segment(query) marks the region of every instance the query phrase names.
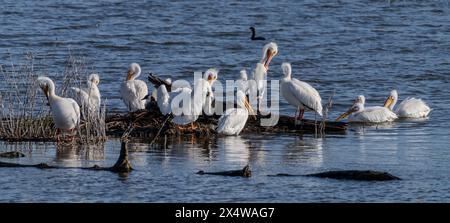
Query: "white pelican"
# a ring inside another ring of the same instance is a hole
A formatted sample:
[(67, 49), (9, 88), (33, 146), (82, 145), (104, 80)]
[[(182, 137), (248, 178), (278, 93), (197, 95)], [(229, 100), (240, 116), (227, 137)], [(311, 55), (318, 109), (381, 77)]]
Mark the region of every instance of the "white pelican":
[(236, 94), (237, 98), (237, 103), (239, 107), (237, 108), (233, 108), (227, 109), (218, 121), (218, 125), (216, 129), (219, 134), (230, 135), (237, 135), (241, 132), (245, 125), (247, 121), (249, 114), (254, 115), (255, 114), (251, 106), (247, 100), (245, 93), (239, 90), (238, 90)]
[(43, 91), (48, 100), (50, 107), (54, 124), (57, 129), (56, 135), (59, 141), (59, 133), (62, 129), (62, 131), (73, 131), (80, 121), (80, 109), (76, 101), (70, 98), (66, 98), (60, 97), (55, 94), (55, 86), (53, 82), (50, 78), (41, 76), (37, 80), (38, 84)]
[(248, 84), (248, 80), (247, 73), (245, 69), (242, 69), (240, 72), (240, 77), (236, 82), (237, 90), (239, 90), (245, 93), (246, 95), (248, 92), (248, 88), (249, 88)]
[(394, 107), (398, 100), (398, 94), (396, 90), (391, 90), (390, 95), (386, 100), (384, 104), (384, 107), (389, 108), (392, 112), (393, 110), (399, 118), (423, 118), (427, 117), (431, 110), (429, 107), (423, 100), (414, 98), (408, 98), (404, 100), (397, 106), (395, 110), (394, 109)]
[(88, 111), (93, 114), (98, 111), (100, 107), (101, 99), (100, 93), (98, 87), (99, 81), (99, 75), (97, 74), (91, 74), (87, 80), (87, 88), (82, 89), (75, 87), (70, 88), (76, 93), (74, 94), (76, 94), (74, 98), (80, 107), (82, 107), (86, 106), (87, 109), (83, 110), (84, 111)]
[(336, 122), (349, 116), (349, 121), (352, 122), (378, 123), (394, 121), (397, 117), (397, 115), (385, 107), (376, 106), (364, 108), (365, 101), (365, 97), (361, 94), (355, 101), (352, 107), (347, 111), (339, 116), (336, 120)]
[[(188, 87), (184, 87), (180, 86), (168, 93), (166, 86), (163, 84), (159, 86), (157, 94), (158, 96), (157, 102), (161, 113), (165, 115), (171, 113), (174, 117), (171, 121), (178, 125), (186, 125), (195, 122), (202, 113), (203, 107), (207, 101), (207, 97), (213, 97), (211, 87), (213, 83), (217, 78), (218, 72), (216, 69), (208, 69), (202, 78), (197, 80), (193, 90)], [(212, 102), (211, 98), (208, 102)]]
[(127, 107), (130, 112), (132, 112), (141, 109), (145, 109), (146, 100), (143, 100), (146, 95), (148, 94), (148, 90), (147, 86), (145, 82), (141, 80), (135, 80), (140, 75), (141, 71), (140, 65), (136, 63), (132, 63), (129, 68), (126, 80), (121, 85), (120, 93), (122, 99), (124, 103)]
[(269, 65), (274, 56), (278, 54), (278, 47), (276, 43), (272, 42), (270, 42), (263, 47), (263, 52), (262, 57), (260, 62), (256, 64), (256, 66), (253, 72), (253, 80), (255, 80), (257, 86), (253, 85), (256, 84), (254, 83), (249, 86), (250, 90), (253, 94), (257, 96), (258, 102), (258, 110), (260, 110), (261, 105), (261, 101), (263, 98), (265, 91), (266, 86), (267, 72), (269, 68)]
[[(305, 109), (308, 110), (315, 111), (318, 115), (322, 116), (322, 107), (320, 94), (317, 90), (307, 83), (299, 80), (295, 78), (291, 78), (291, 67), (290, 63), (283, 63), (281, 66), (285, 77), (281, 79), (280, 84), (280, 88), (281, 94), (286, 101), (297, 108), (296, 112), (296, 118), (302, 121)], [(297, 116), (297, 111), (299, 111), (299, 115)]]

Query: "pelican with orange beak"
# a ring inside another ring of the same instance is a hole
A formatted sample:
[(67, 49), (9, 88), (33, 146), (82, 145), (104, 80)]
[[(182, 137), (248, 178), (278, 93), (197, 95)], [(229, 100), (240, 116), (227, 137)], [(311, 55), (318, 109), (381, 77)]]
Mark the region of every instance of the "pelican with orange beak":
[(122, 82), (120, 91), (121, 97), (129, 112), (131, 112), (142, 109), (145, 109), (146, 100), (142, 100), (148, 93), (148, 88), (145, 82), (141, 80), (135, 80), (140, 75), (141, 71), (141, 67), (136, 63), (132, 63), (129, 67), (126, 80)]
[(56, 128), (57, 129), (56, 134), (57, 141), (59, 141), (59, 134), (61, 131), (69, 131), (72, 133), (75, 128), (80, 122), (80, 109), (76, 101), (71, 98), (64, 98), (59, 96), (55, 94), (55, 87), (54, 83), (50, 78), (41, 76), (37, 78), (37, 83), (44, 93), (47, 99), (50, 106), (53, 121)]
[(239, 135), (245, 126), (248, 119), (249, 114), (255, 117), (255, 113), (248, 101), (244, 92), (238, 90), (236, 94), (237, 96), (237, 100), (238, 108), (233, 108), (227, 109), (218, 121), (218, 125), (216, 130), (219, 134), (230, 135)]
[(414, 98), (408, 98), (404, 100), (397, 106), (395, 110), (394, 110), (394, 106), (395, 106), (398, 100), (398, 94), (396, 90), (392, 90), (389, 96), (386, 100), (384, 104), (384, 107), (388, 108), (392, 111), (394, 111), (397, 116), (400, 118), (423, 118), (427, 117), (431, 110), (430, 108), (423, 100)]
[(393, 121), (397, 119), (397, 115), (385, 107), (376, 106), (370, 107), (364, 107), (365, 102), (365, 98), (363, 95), (359, 95), (351, 107), (344, 113), (339, 116), (335, 121), (339, 121), (348, 117), (349, 122), (373, 123), (378, 123), (389, 122)]
[(266, 86), (267, 72), (269, 70), (269, 66), (271, 61), (278, 53), (278, 47), (276, 43), (272, 42), (270, 42), (263, 47), (263, 52), (262, 57), (260, 62), (256, 64), (256, 66), (253, 72), (253, 78), (256, 82), (250, 82), (249, 89), (253, 94), (257, 96), (258, 102), (258, 110), (260, 110), (261, 105), (261, 101), (264, 95)]

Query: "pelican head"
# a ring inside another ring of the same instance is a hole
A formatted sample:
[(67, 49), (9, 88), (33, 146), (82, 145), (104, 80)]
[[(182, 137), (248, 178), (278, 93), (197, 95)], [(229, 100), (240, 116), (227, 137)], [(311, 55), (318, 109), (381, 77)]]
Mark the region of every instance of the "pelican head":
[(266, 44), (263, 49), (263, 53), (262, 57), (261, 62), (264, 66), (267, 71), (269, 69), (269, 65), (272, 59), (278, 52), (278, 47), (276, 43), (272, 42)]
[(361, 104), (365, 104), (365, 96), (361, 95), (360, 95), (355, 99), (354, 104), (361, 103)]
[(53, 82), (50, 78), (43, 76), (39, 76), (37, 80), (38, 83), (40, 88), (41, 88), (45, 95), (48, 101), (51, 95), (54, 95), (55, 87)]
[(286, 62), (284, 63), (282, 63), (281, 68), (282, 66), (283, 73), (285, 78), (290, 79), (291, 77), (291, 64)]
[(127, 81), (129, 80), (133, 80), (139, 76), (141, 72), (141, 68), (139, 64), (137, 63), (133, 63), (131, 64), (130, 64), (127, 75)]
[(99, 80), (99, 75), (94, 73), (90, 75), (88, 79), (88, 84), (91, 83), (92, 83), (98, 86), (100, 79)]
[(240, 90), (238, 90), (236, 94), (237, 98), (237, 103), (240, 107), (244, 108), (248, 111), (251, 116), (255, 117), (256, 114), (249, 102), (245, 94), (245, 93)]
[(339, 116), (336, 120), (336, 121), (340, 121), (340, 120), (344, 119), (353, 113), (364, 110), (365, 98), (363, 95), (359, 95), (356, 99), (351, 107), (345, 112)]
[(216, 79), (217, 81), (218, 75), (218, 70), (214, 68), (211, 68), (207, 70), (204, 74), (203, 78), (208, 81), (211, 86), (213, 84)]
[(398, 99), (398, 94), (396, 90), (392, 90), (390, 93), (389, 97), (388, 97), (384, 103), (384, 107), (389, 108), (391, 110), (393, 110), (393, 108), (395, 105)]
[(243, 68), (240, 72), (240, 79), (246, 81), (248, 79), (246, 70), (244, 69)]

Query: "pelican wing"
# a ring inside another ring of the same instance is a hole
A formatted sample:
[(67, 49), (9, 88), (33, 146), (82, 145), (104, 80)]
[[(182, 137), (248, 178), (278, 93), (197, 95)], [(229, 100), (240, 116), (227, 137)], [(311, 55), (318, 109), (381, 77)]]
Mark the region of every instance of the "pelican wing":
[(393, 121), (397, 119), (397, 115), (391, 111), (387, 108), (378, 106), (373, 106), (375, 107), (368, 107), (363, 110), (363, 111), (356, 113), (350, 117), (350, 121), (355, 122), (366, 122), (377, 123)]
[(74, 120), (75, 125), (78, 125), (80, 120), (81, 115), (80, 110), (80, 108), (76, 101), (72, 99), (69, 99), (71, 103), (75, 113), (75, 116), (73, 122)]
[(222, 134), (231, 135), (236, 135), (240, 133), (244, 127), (247, 121), (248, 117), (248, 113), (245, 109), (241, 108), (233, 108), (225, 111), (225, 112), (220, 118), (218, 121), (218, 125), (216, 129), (217, 132)]
[(130, 80), (132, 81), (127, 81), (123, 83), (122, 82), (121, 91), (121, 95), (123, 100), (129, 111), (134, 111), (145, 108), (145, 104), (146, 100), (141, 100), (147, 95), (148, 91), (147, 86), (144, 81), (138, 80)]
[(156, 96), (157, 94), (157, 103), (160, 110), (163, 115), (169, 114), (171, 112), (170, 103), (169, 99), (170, 99), (169, 93), (168, 93), (165, 85), (160, 85), (160, 86), (157, 91)]
[(414, 98), (407, 98), (399, 104), (395, 110), (395, 112), (399, 117), (408, 118), (422, 118), (428, 116), (428, 115), (431, 110), (429, 107), (423, 100)]
[(307, 83), (305, 82), (300, 81), (297, 79), (293, 78), (291, 81), (286, 83), (287, 85), (287, 90), (302, 104), (309, 109), (312, 110), (316, 111), (318, 114), (322, 116), (322, 109), (321, 98), (317, 90)]

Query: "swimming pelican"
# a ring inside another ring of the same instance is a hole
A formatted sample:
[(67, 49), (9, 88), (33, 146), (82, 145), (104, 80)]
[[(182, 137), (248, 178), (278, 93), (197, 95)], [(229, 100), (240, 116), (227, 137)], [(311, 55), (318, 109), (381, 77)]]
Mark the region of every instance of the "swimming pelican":
[(430, 108), (423, 100), (414, 98), (408, 98), (404, 100), (399, 104), (395, 110), (394, 109), (394, 107), (398, 100), (398, 94), (396, 90), (391, 90), (390, 95), (386, 100), (384, 104), (384, 107), (389, 108), (392, 112), (393, 110), (399, 118), (423, 118), (427, 117), (431, 110)]
[(385, 107), (376, 106), (364, 108), (365, 101), (365, 97), (361, 94), (355, 101), (351, 108), (347, 111), (339, 116), (336, 120), (336, 122), (349, 116), (349, 122), (355, 122), (376, 123), (389, 122), (393, 121), (397, 119), (397, 115)]
[(55, 86), (53, 82), (50, 78), (41, 76), (37, 80), (38, 83), (48, 100), (50, 107), (54, 124), (57, 130), (56, 133), (57, 139), (59, 142), (59, 135), (60, 131), (68, 131), (72, 132), (79, 123), (80, 121), (80, 109), (76, 101), (70, 98), (66, 98), (60, 97), (55, 94)]
[(237, 103), (239, 107), (237, 108), (233, 108), (227, 109), (218, 121), (218, 125), (216, 130), (219, 134), (230, 135), (237, 135), (241, 132), (245, 125), (248, 119), (249, 113), (252, 115), (256, 115), (248, 101), (244, 92), (238, 90), (236, 94), (237, 98)]
[[(280, 84), (280, 90), (283, 97), (289, 104), (294, 106), (297, 108), (296, 113), (296, 119), (301, 120), (303, 119), (305, 109), (308, 110), (315, 111), (318, 115), (322, 116), (322, 107), (320, 94), (317, 90), (307, 83), (299, 80), (295, 78), (291, 78), (291, 63), (283, 63), (281, 66), (285, 77), (281, 79)], [(297, 112), (300, 114), (297, 117)]]
[(141, 71), (140, 65), (136, 63), (132, 63), (129, 68), (126, 80), (121, 85), (120, 93), (123, 101), (127, 108), (131, 112), (141, 109), (145, 109), (146, 100), (143, 98), (148, 94), (148, 90), (147, 86), (145, 82), (141, 80), (135, 80), (140, 75)]
[[(178, 125), (186, 125), (195, 122), (202, 113), (203, 108), (207, 102), (207, 97), (213, 97), (212, 89), (211, 87), (215, 80), (217, 80), (218, 72), (216, 69), (208, 69), (202, 78), (197, 80), (193, 91), (192, 88), (180, 86), (170, 92), (168, 92), (165, 84), (160, 85), (158, 89), (158, 98), (157, 102), (161, 113), (165, 115), (171, 113), (174, 117), (171, 121)], [(208, 100), (210, 102), (213, 100)]]
[(249, 85), (248, 87), (247, 73), (245, 69), (242, 69), (240, 72), (240, 78), (237, 80), (236, 81), (237, 90), (239, 90), (245, 93), (246, 95), (248, 92)]
[(87, 110), (82, 110), (84, 111), (88, 111), (93, 114), (99, 110), (101, 101), (100, 94), (98, 87), (99, 81), (99, 75), (97, 74), (91, 74), (87, 80), (87, 88), (82, 89), (75, 87), (71, 88), (76, 95), (74, 98), (80, 107), (82, 107), (86, 106)]

